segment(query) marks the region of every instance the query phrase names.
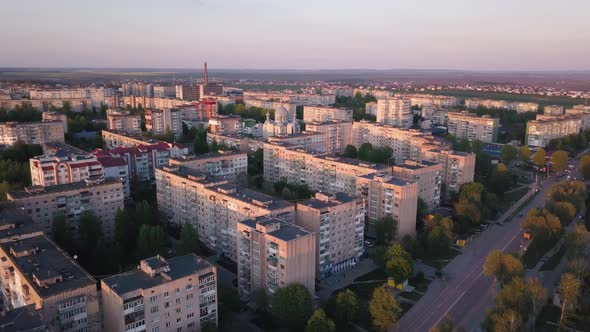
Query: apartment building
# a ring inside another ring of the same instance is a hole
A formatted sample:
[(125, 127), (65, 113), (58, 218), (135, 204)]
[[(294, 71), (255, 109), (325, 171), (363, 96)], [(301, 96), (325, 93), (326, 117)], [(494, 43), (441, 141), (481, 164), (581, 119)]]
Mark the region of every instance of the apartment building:
[(437, 208), (440, 204), (441, 198), (441, 188), (444, 176), (443, 164), (425, 160), (417, 161), (411, 160), (407, 160), (401, 165), (394, 165), (391, 169), (393, 176), (407, 180), (417, 182), (418, 186), (418, 195), (425, 203), (429, 209)]
[(153, 97), (153, 91), (154, 87), (153, 84), (140, 82), (135, 82), (131, 83), (122, 83), (122, 91), (124, 96), (140, 96)]
[(438, 163), (442, 165), (444, 173), (443, 183), (445, 184), (446, 192), (458, 192), (462, 184), (474, 182), (476, 156), (472, 153), (467, 153), (449, 150), (445, 150), (436, 148), (423, 149), (421, 159)]
[(130, 197), (130, 172), (128, 164), (125, 158), (121, 157), (122, 156), (117, 157), (109, 156), (101, 154), (96, 154), (97, 161), (103, 166), (104, 177), (113, 178), (117, 178), (121, 180), (123, 187), (124, 197)]
[(504, 109), (516, 111), (518, 113), (533, 112), (537, 112), (539, 106), (537, 103), (527, 102), (512, 102), (504, 100), (480, 99), (475, 98), (473, 99), (466, 99), (464, 102), (466, 107), (470, 109), (476, 109), (480, 107), (491, 109)]
[(336, 99), (336, 94), (302, 94), (278, 92), (266, 92), (248, 91), (244, 91), (243, 94), (244, 103), (247, 105), (252, 100), (278, 101), (285, 103), (294, 104), (298, 106), (306, 106), (313, 105), (326, 106), (334, 104)]
[(66, 114), (60, 112), (54, 111), (47, 111), (42, 113), (42, 120), (45, 121), (61, 121), (63, 128), (64, 133), (68, 133), (68, 129), (67, 118)]
[(267, 216), (280, 217), (286, 220), (294, 220), (295, 210), (294, 205), (286, 201), (276, 200), (272, 197), (261, 193), (239, 187), (225, 179), (207, 176), (204, 174), (185, 167), (177, 166), (167, 166), (156, 170), (157, 199), (159, 211), (171, 222), (181, 225), (185, 223), (192, 223), (199, 233), (199, 237), (208, 247), (229, 258), (236, 261), (236, 224), (241, 221), (260, 216)]
[(289, 183), (296, 184), (305, 184), (313, 191), (319, 191), (327, 193), (343, 192), (352, 195), (356, 193), (356, 177), (376, 172), (377, 165), (357, 160), (333, 157), (329, 157), (309, 152), (296, 146), (278, 143), (264, 143), (264, 179), (272, 183), (283, 180)]
[(200, 98), (200, 91), (198, 86), (192, 85), (176, 85), (176, 98), (181, 100), (188, 101), (199, 100)]
[(41, 316), (35, 309), (33, 305), (24, 306), (14, 309), (8, 311), (4, 311), (0, 317), (0, 324), (3, 328), (4, 332), (50, 332), (49, 328), (42, 320)]
[(315, 197), (305, 201), (297, 203), (296, 212), (296, 224), (308, 231), (316, 234), (316, 278), (323, 279), (332, 275), (355, 267), (364, 252), (365, 203), (362, 198), (342, 193), (337, 193), (333, 195), (329, 195), (322, 193), (316, 193)]
[(575, 117), (579, 118), (581, 122), (580, 126), (580, 130), (584, 131), (590, 129), (590, 106), (581, 105), (577, 105), (572, 108), (568, 109), (565, 110), (565, 117)]
[(71, 89), (34, 90), (29, 91), (30, 100), (36, 100), (45, 101), (51, 103), (55, 101), (70, 103), (73, 111), (80, 111), (83, 109), (77, 109), (76, 105), (76, 101), (83, 100), (87, 101), (84, 106), (84, 109), (89, 109), (93, 108), (98, 109), (104, 104), (110, 104), (112, 101), (112, 97), (115, 91), (111, 88), (98, 87), (94, 88), (90, 88)]
[(0, 243), (9, 242), (16, 242), (28, 238), (43, 235), (43, 231), (35, 226), (33, 221), (29, 216), (25, 215), (23, 211), (15, 206), (12, 202), (4, 201), (0, 203)]
[(411, 103), (409, 98), (405, 97), (390, 97), (386, 98), (381, 98), (377, 100), (377, 107), (376, 122), (402, 128), (409, 128), (413, 122), (413, 118), (411, 110)]
[(247, 153), (234, 152), (230, 151), (221, 151), (217, 153), (210, 153), (198, 156), (192, 155), (181, 156), (169, 159), (169, 166), (182, 166), (209, 175), (227, 179), (233, 181), (235, 181), (238, 175), (247, 173), (248, 167), (248, 157)]
[(312, 122), (306, 123), (306, 130), (310, 132), (325, 133), (325, 152), (330, 155), (339, 154), (343, 153), (347, 145), (352, 144), (352, 131), (353, 123), (348, 121), (329, 121), (325, 122)]
[(367, 102), (365, 105), (365, 113), (367, 114), (376, 116), (377, 114), (377, 102)]
[(260, 138), (254, 138), (248, 135), (242, 134), (229, 134), (229, 135), (213, 133), (207, 133), (207, 143), (210, 144), (214, 141), (227, 147), (239, 150), (241, 152), (254, 152), (258, 149), (263, 147), (264, 141)]
[(176, 96), (176, 86), (165, 86), (155, 85), (157, 86), (153, 86), (153, 97), (156, 98), (175, 98)]
[(329, 94), (334, 94), (338, 97), (352, 97), (354, 96), (353, 89), (352, 87), (344, 86), (339, 86), (335, 87), (324, 87), (321, 89), (321, 93), (324, 94), (331, 95)]
[(116, 110), (108, 109), (107, 112), (107, 128), (110, 130), (114, 130), (123, 132), (134, 133), (141, 133), (141, 115), (134, 115), (127, 111), (123, 110)]
[(227, 116), (220, 116), (214, 117), (209, 119), (208, 124), (208, 128), (210, 133), (227, 135), (231, 135), (239, 133), (242, 126), (242, 121), (240, 116), (236, 115), (231, 115)]
[(217, 278), (216, 268), (205, 260), (193, 254), (189, 254), (168, 259), (158, 256), (141, 260), (137, 269), (102, 279), (101, 284), (102, 305), (104, 316), (104, 331), (200, 331), (203, 325), (209, 323), (217, 325), (218, 319)]
[(86, 179), (97, 179), (104, 176), (104, 172), (103, 167), (94, 155), (88, 153), (83, 151), (77, 152), (72, 151), (72, 153), (67, 153), (47, 155), (43, 155), (34, 157), (29, 160), (30, 166), (31, 182), (33, 186), (50, 186), (60, 184), (64, 184), (82, 181)]
[(303, 119), (305, 123), (316, 122), (323, 122), (336, 120), (337, 121), (353, 121), (353, 110), (351, 109), (340, 108), (329, 106), (304, 106), (304, 110)]
[(178, 109), (163, 109), (159, 110), (149, 109), (145, 111), (145, 116), (146, 128), (147, 130), (159, 135), (166, 134), (169, 130), (173, 135), (178, 136), (182, 135), (182, 112)]
[(388, 98), (392, 96), (393, 94), (391, 91), (378, 89), (366, 88), (355, 88), (353, 91), (355, 96), (358, 92), (362, 96), (370, 95), (378, 99), (381, 98)]
[(434, 125), (447, 126), (448, 124), (448, 110), (444, 109), (433, 109), (430, 116), (428, 119), (430, 119)]
[(414, 236), (415, 234), (418, 194), (418, 183), (415, 181), (410, 181), (395, 177), (383, 173), (373, 173), (368, 175), (360, 176), (357, 180), (357, 196), (362, 197), (365, 201), (367, 218), (369, 222), (368, 233), (375, 237), (375, 223), (384, 217), (390, 216), (395, 222), (397, 238), (400, 239), (407, 235)]
[(119, 179), (111, 178), (104, 178), (96, 180), (87, 179), (83, 181), (44, 187), (36, 186), (28, 187), (18, 191), (8, 191), (7, 200), (13, 202), (15, 206), (23, 210), (25, 214), (33, 219), (34, 223), (46, 233), (50, 233), (53, 220), (56, 215), (64, 215), (71, 228), (76, 228), (80, 215), (86, 211), (91, 211), (100, 219), (103, 233), (108, 238), (113, 236), (116, 210), (123, 209), (124, 194), (122, 183)]
[(305, 131), (304, 132), (290, 135), (280, 136), (268, 137), (267, 142), (272, 143), (280, 143), (295, 146), (310, 152), (325, 153), (328, 147), (327, 138), (327, 134), (319, 132)]
[(174, 108), (180, 106), (191, 105), (195, 102), (190, 102), (185, 100), (169, 98), (155, 98), (143, 96), (124, 96), (120, 103), (123, 108), (128, 106), (134, 109), (139, 108), (140, 105), (144, 109), (159, 109)]
[(476, 115), (471, 115), (465, 112), (460, 113), (458, 112), (448, 112), (448, 134), (452, 135), (459, 139), (478, 140), (485, 143), (489, 143), (496, 142), (498, 137), (499, 119), (490, 117), (485, 115), (481, 117)]
[(564, 107), (561, 105), (545, 105), (543, 109), (543, 114), (547, 115), (560, 116), (564, 115)]
[(102, 331), (96, 280), (79, 266), (75, 261), (44, 235), (39, 235), (32, 237), (8, 242), (0, 243), (0, 254), (2, 258), (0, 265), (0, 284), (3, 310), (8, 310), (31, 306), (48, 326), (51, 331)]
[(411, 104), (420, 107), (452, 107), (457, 106), (458, 102), (456, 97), (440, 95), (420, 94), (401, 94), (397, 96), (403, 97), (410, 98)]
[(276, 111), (283, 107), (287, 109), (290, 114), (296, 114), (296, 109), (297, 105), (293, 103), (289, 103), (273, 100), (246, 99), (245, 99), (244, 98), (244, 103), (246, 107), (257, 107), (267, 109), (271, 109)]
[(24, 123), (10, 122), (0, 123), (0, 144), (7, 145), (13, 145), (18, 141), (28, 144), (42, 144), (50, 142), (65, 142), (63, 122), (61, 121), (42, 121), (40, 122), (30, 122)]
[(274, 294), (279, 288), (286, 287), (292, 284), (300, 284), (307, 288), (312, 298), (315, 293), (316, 242), (316, 234), (307, 231), (301, 227), (276, 218), (259, 217), (242, 221), (237, 224), (238, 244), (237, 248), (238, 256), (238, 291), (241, 298), (245, 300), (250, 299), (254, 291), (262, 289), (270, 295)]
[(526, 140), (527, 145), (537, 147), (545, 147), (552, 139), (559, 138), (573, 134), (578, 134), (581, 129), (581, 119), (577, 117), (561, 117), (557, 118), (527, 121)]

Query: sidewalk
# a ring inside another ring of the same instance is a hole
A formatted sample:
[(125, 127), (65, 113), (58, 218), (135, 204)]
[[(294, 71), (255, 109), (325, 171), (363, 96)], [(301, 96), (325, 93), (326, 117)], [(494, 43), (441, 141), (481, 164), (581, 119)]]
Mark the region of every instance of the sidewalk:
[(371, 258), (367, 258), (359, 262), (358, 261), (356, 268), (338, 273), (321, 281), (320, 286), (320, 290), (315, 293), (318, 296), (321, 303), (326, 303), (334, 291), (345, 287), (353, 283), (355, 279), (378, 268)]

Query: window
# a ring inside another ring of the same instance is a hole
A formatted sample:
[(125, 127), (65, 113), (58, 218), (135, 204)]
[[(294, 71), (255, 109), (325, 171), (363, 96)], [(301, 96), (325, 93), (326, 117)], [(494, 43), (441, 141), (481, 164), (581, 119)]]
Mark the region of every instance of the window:
[(156, 294), (155, 296), (151, 296), (150, 299), (150, 303), (152, 303), (156, 302), (158, 298)]
[(179, 318), (178, 316), (177, 321), (178, 324), (181, 323), (182, 320), (180, 316)]
[(192, 284), (188, 284), (187, 286), (186, 284), (186, 290), (190, 290), (194, 287), (193, 286)]
[(169, 302), (165, 302), (164, 304), (164, 308), (169, 308), (170, 304), (169, 306)]
[(156, 306), (152, 306), (151, 309), (151, 313), (156, 313), (160, 310), (159, 309), (157, 305)]
[(193, 311), (191, 314), (190, 312), (187, 316), (187, 319), (191, 319), (194, 318), (194, 314), (195, 315)]
[(151, 331), (154, 332), (159, 332), (159, 326), (153, 326)]
[(186, 296), (186, 300), (189, 300), (193, 298), (193, 294), (191, 293), (192, 294), (187, 294)]
[(168, 298), (169, 297), (169, 293), (167, 290), (166, 292), (164, 292), (163, 296), (165, 297), (163, 298)]
[(176, 288), (176, 294), (179, 294), (181, 290), (179, 289), (181, 288)]

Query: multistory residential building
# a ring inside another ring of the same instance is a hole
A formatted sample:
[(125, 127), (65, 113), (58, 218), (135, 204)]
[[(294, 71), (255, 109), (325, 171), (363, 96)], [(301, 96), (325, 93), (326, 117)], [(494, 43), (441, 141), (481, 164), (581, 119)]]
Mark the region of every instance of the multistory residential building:
[(153, 97), (156, 98), (175, 98), (176, 96), (176, 87), (174, 86), (163, 86), (157, 85), (153, 87)]
[(199, 86), (189, 85), (176, 85), (176, 98), (181, 100), (190, 101), (199, 100), (200, 98), (200, 91)]
[(353, 123), (349, 121), (330, 121), (326, 122), (312, 122), (306, 123), (306, 130), (312, 132), (323, 133), (326, 137), (326, 147), (325, 152), (330, 155), (343, 153), (347, 145), (352, 144), (352, 131)]
[(245, 99), (244, 102), (246, 107), (257, 107), (267, 109), (271, 109), (276, 111), (280, 108), (285, 108), (290, 112), (288, 113), (296, 114), (296, 110), (297, 104), (285, 103), (280, 101), (272, 100), (247, 99)]
[(581, 129), (581, 119), (578, 117), (558, 117), (558, 118), (538, 120), (529, 121), (527, 122), (526, 137), (526, 144), (535, 147), (545, 147), (552, 139), (559, 138), (573, 134), (578, 134)]
[(229, 134), (207, 133), (207, 143), (211, 144), (214, 142), (221, 144), (229, 148), (236, 149), (242, 152), (254, 152), (259, 149), (263, 148), (264, 140), (260, 137), (252, 137), (251, 135), (241, 134)]
[(218, 325), (217, 274), (216, 267), (194, 254), (188, 254), (167, 259), (160, 256), (152, 257), (141, 260), (138, 269), (107, 277), (101, 280), (101, 294), (105, 331), (200, 331), (203, 325), (208, 324)]
[(537, 112), (539, 106), (537, 103), (527, 102), (512, 102), (504, 100), (480, 99), (475, 98), (473, 99), (467, 99), (464, 101), (467, 108), (472, 109), (476, 109), (480, 107), (491, 109), (504, 109), (516, 111), (518, 113), (533, 112)]
[(334, 274), (353, 268), (363, 255), (364, 249), (365, 203), (362, 198), (342, 193), (337, 193), (333, 195), (329, 195), (322, 193), (316, 193), (315, 197), (305, 201), (297, 203), (296, 212), (296, 224), (308, 231), (316, 234), (316, 278), (323, 279)]
[(393, 176), (412, 181), (416, 181), (418, 184), (418, 195), (424, 202), (429, 209), (437, 208), (440, 204), (441, 198), (441, 191), (444, 175), (443, 164), (425, 160), (418, 161), (406, 160), (404, 164), (392, 166), (391, 170)]
[(560, 116), (564, 115), (564, 107), (561, 105), (545, 105), (543, 109), (543, 114), (547, 115)]
[(288, 144), (293, 146), (297, 146), (300, 148), (310, 152), (325, 153), (328, 147), (327, 134), (319, 132), (305, 131), (301, 133), (282, 136), (268, 137), (267, 142), (272, 143), (281, 143)]
[(448, 124), (448, 110), (444, 109), (433, 109), (429, 118), (432, 122), (433, 125), (447, 126)]
[(102, 165), (105, 177), (114, 178), (118, 178), (122, 181), (124, 196), (129, 198), (131, 194), (130, 189), (130, 172), (128, 164), (125, 158), (120, 156), (109, 156), (101, 154), (96, 154), (96, 157), (99, 163)]
[(13, 202), (15, 206), (22, 209), (27, 216), (31, 217), (37, 226), (47, 233), (51, 233), (51, 229), (54, 218), (59, 215), (64, 216), (71, 229), (77, 229), (80, 216), (85, 212), (89, 211), (99, 218), (103, 233), (107, 239), (113, 236), (115, 217), (117, 210), (123, 209), (124, 194), (121, 180), (114, 178), (104, 178), (96, 180), (87, 179), (83, 181), (44, 187), (37, 186), (27, 187), (23, 190), (7, 192), (7, 200)]
[(170, 222), (180, 225), (187, 223), (193, 224), (198, 232), (200, 240), (217, 253), (236, 261), (236, 224), (243, 220), (260, 216), (271, 216), (280, 217), (290, 221), (294, 220), (295, 212), (294, 205), (286, 201), (276, 200), (272, 197), (261, 193), (239, 187), (225, 179), (207, 176), (200, 172), (181, 166), (166, 166), (156, 170), (157, 197), (159, 210)]
[(24, 210), (17, 208), (12, 202), (4, 201), (0, 203), (0, 243), (9, 242), (17, 243), (17, 241), (32, 237), (39, 236), (44, 234), (42, 230), (35, 226), (33, 220), (22, 211)]
[(107, 112), (107, 128), (110, 130), (115, 130), (123, 132), (134, 133), (141, 133), (141, 117), (139, 114), (135, 115), (127, 111), (123, 110), (113, 110), (109, 109)]
[(248, 166), (248, 157), (247, 153), (234, 152), (230, 151), (221, 151), (217, 153), (210, 153), (197, 156), (195, 155), (187, 155), (169, 159), (169, 166), (183, 166), (205, 174), (235, 181), (239, 174), (247, 174)]
[(398, 239), (402, 239), (406, 235), (415, 236), (418, 195), (418, 183), (384, 174), (376, 173), (370, 174), (358, 177), (357, 182), (357, 196), (364, 198), (366, 206), (366, 212), (369, 223), (368, 231), (370, 235), (375, 236), (375, 223), (385, 217), (390, 217), (394, 220), (395, 232)]
[(0, 252), (2, 259), (0, 266), (0, 284), (4, 311), (28, 306), (32, 306), (47, 325), (50, 331), (102, 331), (98, 294), (95, 279), (80, 267), (75, 261), (44, 235), (39, 235), (17, 241), (0, 243)]
[(137, 96), (154, 97), (154, 88), (153, 84), (147, 83), (140, 82), (136, 83), (123, 83), (122, 86), (123, 96)]
[(50, 186), (60, 184), (64, 184), (81, 181), (87, 179), (97, 179), (104, 176), (103, 168), (101, 164), (94, 155), (82, 151), (82, 153), (73, 153), (53, 155), (43, 155), (34, 157), (29, 160), (30, 166), (31, 182), (33, 186)]
[(172, 109), (154, 110), (150, 109), (145, 111), (145, 115), (146, 129), (153, 132), (155, 134), (161, 135), (169, 132), (176, 136), (182, 135), (182, 124), (181, 111), (177, 109)]
[(579, 118), (581, 122), (580, 126), (580, 130), (584, 131), (590, 129), (590, 106), (582, 105), (577, 105), (573, 107), (565, 110), (565, 117), (575, 117)]
[(0, 123), (0, 145), (12, 145), (19, 141), (28, 144), (42, 144), (50, 142), (65, 142), (63, 121), (42, 121), (40, 122), (30, 122), (24, 123), (10, 122)]
[(365, 88), (355, 88), (353, 91), (355, 96), (358, 92), (359, 94), (360, 92), (361, 96), (365, 96), (370, 95), (378, 99), (381, 98), (388, 98), (392, 96), (394, 96), (393, 95), (392, 91), (386, 90), (377, 89)]
[(199, 95), (202, 99), (205, 96), (215, 96), (222, 95), (223, 93), (223, 85), (215, 83), (208, 83), (206, 84), (200, 84), (199, 87)]
[(4, 311), (0, 317), (0, 326), (2, 326), (3, 332), (50, 332), (49, 327), (43, 322), (40, 314), (35, 310), (34, 305), (29, 305), (6, 311)]
[(68, 133), (68, 129), (67, 118), (66, 114), (60, 112), (54, 111), (47, 111), (42, 113), (42, 120), (45, 121), (61, 121), (63, 128), (64, 133)]
[(476, 115), (472, 115), (465, 112), (461, 113), (457, 112), (448, 112), (448, 133), (459, 139), (476, 140), (486, 143), (496, 142), (498, 137), (499, 119), (490, 117), (485, 115), (481, 117)]
[(418, 94), (400, 94), (396, 96), (411, 98), (410, 99), (412, 106), (425, 107), (452, 107), (457, 106), (458, 102), (456, 97), (440, 95)]
[(314, 122), (322, 122), (335, 120), (340, 121), (353, 121), (353, 113), (352, 109), (340, 108), (335, 107), (331, 106), (304, 106), (304, 110), (303, 119), (305, 123)]
[(475, 173), (475, 165), (476, 157), (474, 153), (469, 153), (433, 148), (431, 149), (424, 149), (422, 152), (421, 160), (429, 160), (441, 164), (443, 167), (444, 176), (443, 181), (445, 185), (445, 193), (458, 192), (461, 186), (466, 183), (473, 182)]
[(295, 284), (299, 284), (306, 287), (312, 297), (315, 293), (316, 241), (316, 234), (309, 232), (297, 225), (275, 218), (261, 217), (237, 222), (238, 282), (238, 289), (241, 299), (250, 299), (255, 290), (261, 289), (272, 295), (280, 288)]
[[(64, 102), (69, 104), (72, 111), (81, 111), (84, 109), (90, 109), (94, 108), (98, 110), (103, 105), (110, 105), (115, 91), (111, 88), (98, 87), (96, 88), (62, 89), (52, 90), (33, 90), (29, 91), (30, 99), (34, 101), (41, 101), (57, 107), (62, 107)], [(84, 101), (83, 108), (79, 108), (77, 104), (81, 101)], [(58, 106), (61, 102), (62, 106)]]
[(233, 115), (225, 116), (221, 115), (209, 119), (208, 126), (209, 132), (216, 134), (231, 135), (239, 133), (242, 127), (242, 122), (241, 117), (237, 115)]
[(413, 122), (410, 99), (405, 97), (390, 97), (388, 98), (381, 98), (377, 100), (377, 109), (376, 122), (402, 128), (409, 128)]
[(244, 91), (243, 94), (244, 103), (247, 105), (249, 101), (253, 99), (257, 100), (274, 101), (278, 101), (280, 102), (294, 104), (298, 106), (302, 106), (315, 105), (326, 106), (335, 104), (336, 98), (336, 94), (300, 94), (294, 93), (272, 92), (266, 92)]
[(297, 146), (275, 142), (275, 143), (264, 143), (264, 179), (272, 183), (283, 180), (289, 183), (296, 184), (304, 184), (308, 186), (310, 190), (330, 193), (343, 192), (352, 195), (356, 193), (356, 177), (376, 172), (377, 165), (357, 160), (351, 159), (332, 157), (328, 157), (301, 149)]
[(335, 87), (324, 87), (321, 89), (321, 93), (324, 94), (329, 95), (333, 94), (337, 96), (338, 97), (352, 97), (354, 96), (353, 89), (352, 87), (344, 86), (339, 86)]
[(128, 133), (124, 133), (113, 130), (102, 129), (102, 137), (105, 149), (110, 149), (120, 147), (134, 147), (140, 145), (151, 145), (165, 143), (171, 150), (171, 155), (175, 156), (183, 154), (188, 154), (188, 147), (185, 145), (177, 143), (169, 143), (145, 137), (139, 134)]
[(186, 105), (191, 105), (195, 102), (190, 102), (190, 101), (172, 98), (153, 98), (142, 96), (126, 96), (122, 97), (122, 101), (120, 106), (125, 108), (128, 106), (134, 109), (139, 108), (140, 106), (144, 109), (158, 109), (173, 108)]
[(367, 102), (365, 105), (365, 113), (367, 114), (376, 116), (377, 114), (377, 102)]

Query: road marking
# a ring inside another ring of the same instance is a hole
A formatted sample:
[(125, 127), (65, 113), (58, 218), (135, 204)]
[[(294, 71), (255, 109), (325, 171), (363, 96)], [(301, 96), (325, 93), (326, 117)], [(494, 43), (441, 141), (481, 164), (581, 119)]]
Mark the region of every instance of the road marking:
[(515, 238), (521, 233), (519, 232), (517, 233), (516, 233), (512, 239), (502, 248), (502, 251), (504, 251), (508, 245), (510, 245)]
[(466, 289), (449, 308), (441, 317), (431, 328), (431, 329), (437, 326), (437, 325), (448, 313), (459, 301), (466, 293), (467, 291)]

